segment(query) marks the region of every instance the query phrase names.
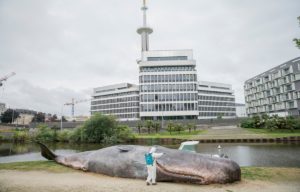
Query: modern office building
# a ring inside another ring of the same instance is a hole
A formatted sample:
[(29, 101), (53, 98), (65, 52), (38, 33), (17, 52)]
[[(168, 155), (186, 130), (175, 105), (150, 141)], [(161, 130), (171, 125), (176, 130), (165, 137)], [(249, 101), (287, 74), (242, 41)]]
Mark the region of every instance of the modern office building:
[(246, 105), (241, 103), (235, 103), (236, 113), (236, 117), (247, 117), (246, 109)]
[(196, 64), (192, 56), (192, 50), (173, 50), (175, 51), (166, 50), (164, 51), (142, 51), (142, 59), (138, 61), (139, 69), (140, 102), (140, 119), (147, 119), (155, 120), (163, 118), (166, 119), (196, 119), (198, 115), (197, 102), (197, 73), (195, 68)]
[(232, 118), (236, 117), (235, 100), (234, 92), (231, 85), (227, 84), (211, 82), (203, 81), (199, 81), (198, 84), (198, 100), (199, 114), (198, 119), (204, 119), (227, 118)]
[[(137, 61), (139, 72), (139, 87), (128, 83), (95, 88), (92, 96), (91, 109), (91, 113), (100, 112), (104, 114), (111, 114), (116, 116), (120, 120), (135, 120), (139, 119), (146, 120), (158, 120), (162, 119), (166, 120), (181, 119), (214, 118), (221, 116), (225, 118), (235, 117), (234, 100), (233, 92), (230, 85), (208, 82), (202, 82), (203, 86), (207, 84), (206, 88), (201, 87), (198, 83), (196, 66), (196, 62), (193, 57), (193, 50), (149, 50), (149, 36), (154, 30), (147, 25), (146, 16), (147, 8), (144, 1), (142, 9), (143, 13), (143, 23), (142, 27), (138, 28), (137, 33), (141, 35), (141, 56)], [(127, 97), (122, 101), (115, 99), (121, 97)]]
[(117, 119), (121, 121), (138, 120), (139, 118), (139, 88), (137, 85), (126, 83), (118, 84), (100, 87), (94, 89), (93, 92), (91, 104), (91, 114), (96, 113), (94, 112), (99, 112), (103, 114), (107, 114), (114, 115)]
[(300, 111), (300, 57), (298, 57), (292, 60), (291, 60), (269, 70), (250, 79), (245, 82), (244, 87), (246, 106), (246, 111), (248, 116), (259, 115), (264, 113), (272, 115), (276, 115), (283, 116), (292, 115), (294, 116), (299, 115)]

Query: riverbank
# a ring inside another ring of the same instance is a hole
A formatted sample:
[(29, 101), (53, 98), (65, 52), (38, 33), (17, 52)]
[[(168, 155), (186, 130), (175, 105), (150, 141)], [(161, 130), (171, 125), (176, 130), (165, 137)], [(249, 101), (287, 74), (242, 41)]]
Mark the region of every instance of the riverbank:
[(284, 168), (246, 167), (242, 168), (242, 181), (231, 184), (219, 185), (221, 184), (205, 185), (199, 185), (175, 183), (164, 183), (160, 182), (157, 186), (146, 186), (143, 180), (109, 177), (104, 175), (84, 172), (62, 166), (50, 161), (39, 161), (35, 162), (26, 162), (16, 163), (0, 164), (0, 191), (13, 191), (17, 192), (42, 191), (48, 192), (57, 191), (73, 191), (92, 192), (97, 191), (110, 192), (115, 191), (148, 192), (164, 191), (168, 192), (181, 191), (186, 191), (197, 192), (201, 191), (212, 192), (214, 191), (219, 192), (241, 191), (245, 192), (260, 191), (272, 192), (279, 191), (287, 191), (291, 192), (300, 190), (300, 168)]

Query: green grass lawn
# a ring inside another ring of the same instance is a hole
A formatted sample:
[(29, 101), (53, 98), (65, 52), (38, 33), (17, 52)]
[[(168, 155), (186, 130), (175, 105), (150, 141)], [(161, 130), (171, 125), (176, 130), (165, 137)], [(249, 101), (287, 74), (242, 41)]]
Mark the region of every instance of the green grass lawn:
[[(300, 179), (300, 168), (287, 168), (265, 167), (241, 167), (242, 179), (253, 180), (278, 180), (283, 179), (299, 181)], [(29, 171), (45, 171), (57, 173), (73, 172), (77, 170), (63, 166), (52, 161), (32, 161), (31, 162), (27, 162), (5, 163), (0, 163), (0, 170), (8, 170)]]
[(192, 132), (190, 134), (189, 131), (186, 131), (180, 132), (180, 134), (177, 132), (173, 132), (170, 134), (171, 133), (164, 131), (166, 132), (153, 133), (149, 134), (145, 133), (139, 134), (135, 134), (135, 137), (138, 138), (169, 138), (186, 139), (191, 139), (193, 136), (205, 133), (207, 131), (205, 130), (198, 130), (194, 131), (190, 131)]
[(243, 128), (253, 133), (258, 134), (262, 134), (266, 136), (267, 137), (283, 137), (296, 136), (300, 136), (300, 130), (294, 130), (293, 132), (289, 130), (285, 130), (279, 129), (272, 131), (271, 131), (267, 129), (263, 129), (247, 128)]
[(59, 173), (64, 172), (71, 172), (76, 170), (64, 166), (57, 163), (53, 161), (31, 161), (29, 162), (24, 162), (6, 163), (0, 163), (0, 170), (2, 169), (13, 170), (30, 171), (34, 170), (39, 171), (46, 171)]

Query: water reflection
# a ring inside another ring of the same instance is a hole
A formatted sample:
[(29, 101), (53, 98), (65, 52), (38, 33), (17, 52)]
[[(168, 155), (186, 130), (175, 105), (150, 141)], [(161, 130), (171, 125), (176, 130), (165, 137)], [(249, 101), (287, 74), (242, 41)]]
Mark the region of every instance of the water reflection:
[[(300, 144), (251, 144), (225, 143), (220, 145), (223, 147), (221, 152), (229, 156), (229, 158), (235, 161), (242, 166), (264, 166), (287, 167), (300, 167)], [(38, 145), (33, 143), (23, 144), (4, 143), (0, 143), (0, 163), (24, 161), (45, 160), (40, 154), (40, 149)], [(56, 143), (46, 145), (57, 154), (62, 155), (70, 154), (83, 151), (94, 150), (99, 149), (105, 146), (98, 144), (82, 144)], [(218, 154), (218, 150), (217, 147), (219, 144), (204, 144), (200, 143), (196, 148), (196, 151), (200, 153), (211, 154)], [(178, 148), (180, 145), (174, 145), (172, 146), (165, 146), (171, 148)]]

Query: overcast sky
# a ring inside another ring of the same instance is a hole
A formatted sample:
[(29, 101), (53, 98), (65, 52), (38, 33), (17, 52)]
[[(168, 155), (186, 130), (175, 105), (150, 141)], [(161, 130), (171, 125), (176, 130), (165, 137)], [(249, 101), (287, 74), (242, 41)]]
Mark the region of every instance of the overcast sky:
[[(4, 102), (10, 107), (31, 109), (39, 111), (60, 114), (62, 104), (74, 98), (78, 100), (88, 98), (92, 92), (92, 88), (121, 82), (138, 83), (138, 68), (136, 62), (140, 55), (140, 38), (135, 30), (142, 24), (141, 0), (0, 0), (0, 77), (14, 71), (16, 75), (10, 78), (0, 90), (0, 102)], [(300, 0), (294, 0), (166, 0), (148, 0), (148, 22), (154, 31), (150, 38), (150, 49), (193, 49), (196, 60), (199, 80), (212, 81), (232, 84), (238, 102), (244, 103), (243, 86), (244, 81), (275, 66), (299, 56), (300, 50), (296, 48), (292, 39), (300, 36), (300, 29), (297, 19), (300, 14)], [(89, 114), (90, 102), (75, 105), (75, 115)], [(64, 107), (64, 113), (69, 116), (71, 112), (70, 107)]]

